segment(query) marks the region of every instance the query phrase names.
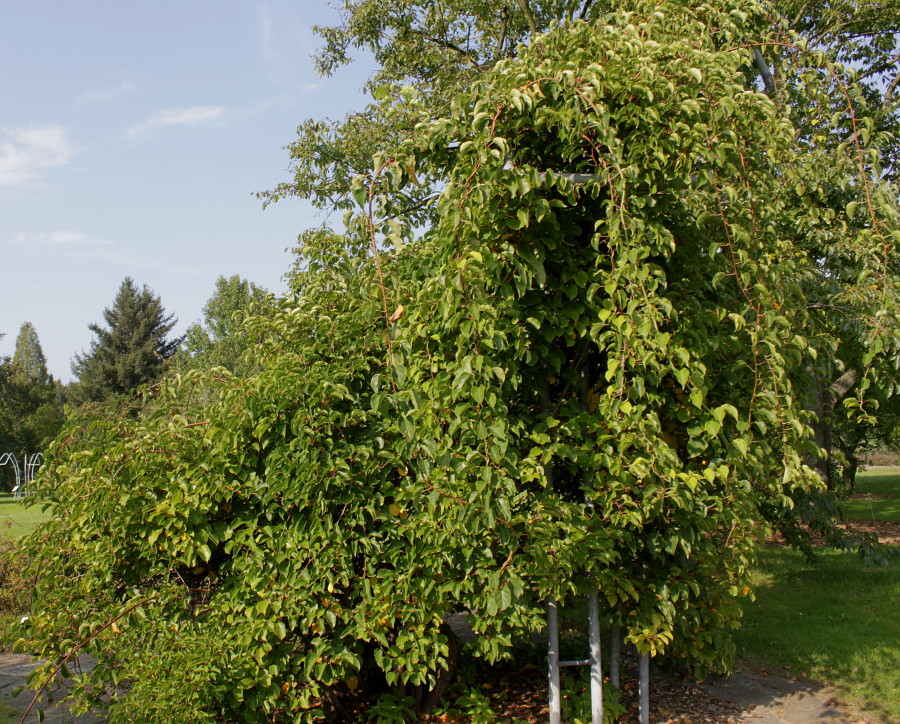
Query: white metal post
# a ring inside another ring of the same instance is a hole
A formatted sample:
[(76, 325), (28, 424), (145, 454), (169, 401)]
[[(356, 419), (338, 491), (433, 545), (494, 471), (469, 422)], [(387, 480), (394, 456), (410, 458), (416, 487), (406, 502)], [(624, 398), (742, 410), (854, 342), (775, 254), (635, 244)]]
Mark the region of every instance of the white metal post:
[(555, 599), (549, 598), (547, 603), (548, 653), (549, 703), (549, 724), (561, 724), (561, 705), (558, 626), (558, 616), (557, 603)]
[(590, 686), (591, 696), (591, 718), (592, 724), (603, 724), (603, 681), (599, 616), (598, 593), (597, 587), (593, 586), (589, 595), (588, 604), (591, 682)]
[(649, 655), (645, 653), (640, 655), (639, 674), (639, 711), (641, 724), (649, 724), (649, 688), (650, 684), (649, 667)]

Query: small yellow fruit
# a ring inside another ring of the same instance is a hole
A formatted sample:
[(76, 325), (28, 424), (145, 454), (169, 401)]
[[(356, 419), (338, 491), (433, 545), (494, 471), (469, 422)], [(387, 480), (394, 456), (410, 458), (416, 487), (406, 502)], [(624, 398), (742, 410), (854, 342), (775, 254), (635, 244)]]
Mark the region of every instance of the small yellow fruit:
[(404, 520), (408, 518), (409, 513), (405, 510), (401, 510), (399, 514), (399, 517)]
[(359, 681), (358, 677), (354, 675), (350, 677), (346, 680), (346, 684), (348, 688), (351, 692), (356, 690), (359, 686)]
[(402, 510), (401, 506), (393, 502), (389, 507), (389, 512), (392, 516), (396, 517), (400, 516)]

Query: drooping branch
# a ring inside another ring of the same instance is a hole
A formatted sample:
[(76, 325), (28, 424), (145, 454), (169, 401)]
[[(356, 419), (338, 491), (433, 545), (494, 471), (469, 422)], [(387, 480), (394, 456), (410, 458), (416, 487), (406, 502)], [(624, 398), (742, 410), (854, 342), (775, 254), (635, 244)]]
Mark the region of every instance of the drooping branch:
[(472, 50), (460, 48), (458, 45), (446, 40), (432, 36), (426, 35), (422, 30), (410, 28), (406, 32), (417, 35), (423, 39), (446, 49), (451, 50), (466, 58), (469, 63), (473, 62), (475, 54)]

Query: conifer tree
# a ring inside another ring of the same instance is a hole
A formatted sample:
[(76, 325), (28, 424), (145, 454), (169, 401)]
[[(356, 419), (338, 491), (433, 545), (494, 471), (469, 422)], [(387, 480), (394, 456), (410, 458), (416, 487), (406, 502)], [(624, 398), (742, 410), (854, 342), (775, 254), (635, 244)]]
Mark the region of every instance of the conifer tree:
[[(46, 360), (36, 330), (30, 322), (24, 322), (21, 327), (16, 342), (14, 356), (0, 359), (0, 453), (11, 452), (19, 456), (41, 452), (49, 445), (65, 421), (60, 387), (47, 370)], [(4, 489), (10, 487), (11, 477), (0, 475)]]
[(177, 321), (173, 315), (167, 315), (159, 298), (145, 285), (139, 289), (129, 276), (122, 283), (111, 307), (104, 310), (105, 328), (97, 323), (88, 327), (96, 335), (88, 352), (75, 356), (71, 367), (79, 382), (78, 397), (84, 401), (100, 401), (131, 392), (139, 386), (159, 379), (165, 371), (165, 363), (176, 350), (182, 338), (168, 338)]
[(47, 369), (46, 358), (42, 349), (36, 330), (30, 322), (24, 322), (21, 327), (16, 342), (16, 346), (12, 362), (17, 375), (27, 384), (45, 387), (51, 385), (51, 379)]

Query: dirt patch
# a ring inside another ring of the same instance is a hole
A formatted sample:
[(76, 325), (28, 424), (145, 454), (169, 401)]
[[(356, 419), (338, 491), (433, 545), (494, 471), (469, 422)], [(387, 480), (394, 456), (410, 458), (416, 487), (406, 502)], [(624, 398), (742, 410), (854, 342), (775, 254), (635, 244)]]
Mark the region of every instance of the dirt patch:
[[(838, 528), (849, 533), (874, 533), (882, 545), (900, 545), (900, 522), (894, 521), (877, 521), (862, 519), (853, 519), (837, 524)], [(766, 545), (782, 546), (787, 544), (781, 533), (776, 532), (764, 541)], [(826, 541), (823, 535), (818, 532), (812, 532), (812, 542), (815, 547), (822, 547), (826, 545)]]
[(878, 521), (858, 519), (859, 520), (849, 520), (843, 523), (839, 524), (839, 527), (853, 533), (872, 533), (876, 534), (880, 543), (887, 545), (900, 545), (900, 522), (894, 521)]
[(900, 458), (897, 453), (886, 451), (880, 451), (876, 452), (869, 452), (862, 456), (861, 461), (865, 468), (896, 467)]

